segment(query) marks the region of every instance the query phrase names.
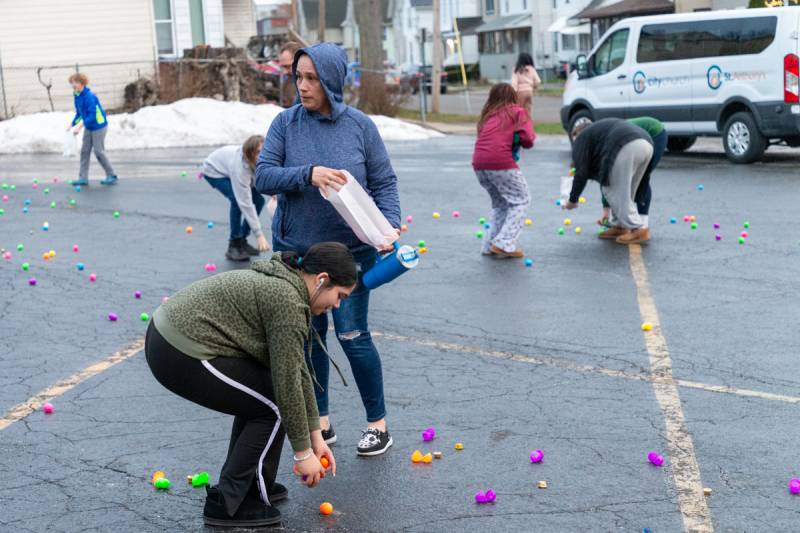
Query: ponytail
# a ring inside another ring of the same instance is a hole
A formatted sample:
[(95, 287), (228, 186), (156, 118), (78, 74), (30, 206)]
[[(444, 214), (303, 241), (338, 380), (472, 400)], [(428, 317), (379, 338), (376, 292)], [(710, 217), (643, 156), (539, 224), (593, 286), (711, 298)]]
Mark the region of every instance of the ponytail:
[(330, 279), (330, 283), (335, 286), (346, 287), (353, 287), (358, 280), (358, 266), (352, 254), (346, 246), (340, 243), (332, 242), (323, 242), (311, 246), (304, 256), (300, 256), (296, 251), (281, 252), (281, 261), (288, 267), (306, 274), (315, 275), (322, 273), (327, 273)]

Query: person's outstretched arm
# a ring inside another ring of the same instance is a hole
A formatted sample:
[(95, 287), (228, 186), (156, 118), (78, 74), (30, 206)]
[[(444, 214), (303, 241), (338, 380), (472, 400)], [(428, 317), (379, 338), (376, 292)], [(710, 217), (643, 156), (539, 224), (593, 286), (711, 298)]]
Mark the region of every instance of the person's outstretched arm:
[(379, 209), (394, 228), (400, 228), (400, 218), (401, 214), (396, 175), (392, 167), (386, 148), (375, 124), (369, 119), (365, 129), (364, 147), (366, 156), (367, 186), (369, 192)]
[(284, 167), (286, 150), (285, 137), (285, 113), (281, 113), (273, 121), (266, 136), (256, 167), (256, 189), (261, 193), (271, 195), (302, 190), (310, 185), (311, 164), (293, 167)]
[(239, 207), (255, 237), (257, 238), (263, 235), (259, 217), (253, 201), (252, 194), (251, 183), (252, 175), (249, 170), (244, 161), (238, 161), (232, 170), (230, 178), (235, 199)]

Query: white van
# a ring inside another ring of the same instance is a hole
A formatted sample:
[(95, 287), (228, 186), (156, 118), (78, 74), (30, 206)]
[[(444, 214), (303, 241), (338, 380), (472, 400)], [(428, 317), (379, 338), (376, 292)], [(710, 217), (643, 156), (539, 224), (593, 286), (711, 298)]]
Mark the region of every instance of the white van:
[(800, 7), (716, 11), (623, 19), (611, 27), (587, 57), (579, 55), (576, 70), (569, 76), (563, 97), (561, 122), (570, 135), (577, 124), (607, 117), (628, 118), (646, 115), (655, 117), (664, 122), (669, 136), (668, 151), (688, 150), (698, 136), (722, 136), (725, 153), (734, 163), (750, 163), (760, 158), (768, 145), (784, 142), (791, 146), (800, 146), (800, 77), (798, 55), (800, 24)]

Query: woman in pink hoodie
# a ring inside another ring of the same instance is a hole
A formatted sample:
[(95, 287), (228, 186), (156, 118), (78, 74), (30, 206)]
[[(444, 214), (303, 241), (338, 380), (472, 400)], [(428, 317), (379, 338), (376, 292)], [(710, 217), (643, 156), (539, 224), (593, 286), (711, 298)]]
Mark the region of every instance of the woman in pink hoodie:
[(516, 243), (524, 223), (525, 214), (530, 202), (530, 198), (527, 183), (512, 154), (515, 142), (526, 148), (532, 148), (535, 138), (532, 121), (527, 112), (517, 104), (517, 94), (509, 84), (501, 83), (492, 87), (487, 101), (482, 110), (478, 125), (478, 135), (475, 145), (472, 163), (480, 184), (489, 194), (492, 204), (490, 230), (484, 237), (482, 254), (502, 258), (520, 258), (525, 255)]
[(535, 68), (532, 56), (528, 53), (523, 53), (519, 54), (516, 66), (512, 75), (511, 85), (517, 92), (517, 101), (519, 105), (525, 108), (530, 117), (532, 115), (532, 102), (534, 93), (541, 84), (541, 80)]

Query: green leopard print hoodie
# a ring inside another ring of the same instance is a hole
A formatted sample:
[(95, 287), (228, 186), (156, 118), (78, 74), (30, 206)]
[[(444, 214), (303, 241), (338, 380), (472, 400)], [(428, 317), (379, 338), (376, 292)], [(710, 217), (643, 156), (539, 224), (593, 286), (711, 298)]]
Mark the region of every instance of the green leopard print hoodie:
[(308, 290), (299, 272), (288, 267), (280, 260), (280, 254), (274, 254), (271, 260), (255, 261), (249, 269), (226, 272), (195, 282), (178, 292), (156, 310), (153, 317), (155, 327), (170, 344), (187, 355), (199, 359), (226, 357), (254, 358), (271, 373), (275, 399), (289, 440), (295, 452), (311, 448), (310, 433), (320, 428), (319, 417), (311, 376), (305, 361), (304, 346), (310, 335), (310, 311)]

